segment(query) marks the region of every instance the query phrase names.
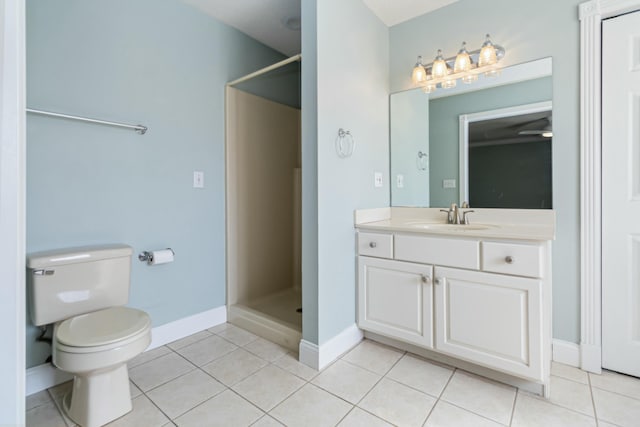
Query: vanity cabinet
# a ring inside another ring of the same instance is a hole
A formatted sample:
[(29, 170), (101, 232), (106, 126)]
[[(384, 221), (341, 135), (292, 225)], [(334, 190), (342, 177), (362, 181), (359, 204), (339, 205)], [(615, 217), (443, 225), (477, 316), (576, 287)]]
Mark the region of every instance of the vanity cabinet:
[[(406, 342), (516, 376), (548, 384), (550, 364), (550, 277), (549, 268), (550, 246), (548, 242), (522, 242), (494, 239), (448, 237), (403, 233), (380, 233), (358, 232), (358, 323), (360, 328), (394, 339)], [(369, 252), (373, 240), (386, 242), (389, 248), (380, 252)]]
[(432, 326), (433, 312), (432, 266), (428, 265), (408, 263), (393, 260), (373, 258), (361, 256), (359, 260), (359, 270), (360, 284), (358, 292), (358, 325), (363, 329), (404, 340), (408, 342), (429, 348), (433, 348), (433, 330)]
[(541, 316), (542, 284), (540, 280), (467, 270), (436, 267), (435, 272), (436, 330), (436, 349), (452, 355), (493, 368), (537, 380), (541, 380), (541, 365), (542, 361), (541, 344), (542, 320)]

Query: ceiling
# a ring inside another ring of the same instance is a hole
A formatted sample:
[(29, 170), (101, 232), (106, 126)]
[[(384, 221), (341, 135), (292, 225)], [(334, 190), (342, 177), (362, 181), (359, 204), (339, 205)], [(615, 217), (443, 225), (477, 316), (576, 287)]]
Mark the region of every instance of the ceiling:
[[(268, 46), (288, 56), (292, 56), (301, 52), (300, 29), (300, 0), (182, 0), (186, 3), (195, 7), (205, 13), (233, 27)], [(455, 2), (459, 0), (362, 0), (365, 5), (371, 9), (380, 20), (388, 26), (392, 26)]]

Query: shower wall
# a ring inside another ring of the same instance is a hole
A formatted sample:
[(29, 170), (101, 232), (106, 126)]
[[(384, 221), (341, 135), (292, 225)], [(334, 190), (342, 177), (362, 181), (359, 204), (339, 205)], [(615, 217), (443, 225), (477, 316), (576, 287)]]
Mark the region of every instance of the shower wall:
[(294, 277), (299, 275), (299, 244), (295, 243), (300, 237), (296, 227), (299, 223), (299, 185), (296, 181), (296, 170), (300, 168), (300, 110), (253, 95), (234, 88), (227, 88), (227, 213), (228, 305), (245, 304), (250, 301), (300, 285)]

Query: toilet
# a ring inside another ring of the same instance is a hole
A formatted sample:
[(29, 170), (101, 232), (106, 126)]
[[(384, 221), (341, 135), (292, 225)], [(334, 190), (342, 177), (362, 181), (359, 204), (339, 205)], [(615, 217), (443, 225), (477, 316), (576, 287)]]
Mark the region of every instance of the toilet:
[(63, 398), (63, 408), (69, 418), (82, 427), (94, 427), (101, 426), (131, 411), (132, 406), (127, 366), (128, 361), (144, 351), (151, 343), (151, 322), (148, 314), (143, 311), (123, 306), (128, 302), (129, 295), (132, 248), (126, 245), (117, 244), (46, 251), (29, 254), (27, 258), (28, 277), (31, 287), (31, 317), (35, 326), (53, 324), (52, 355), (54, 365), (60, 369), (74, 375), (72, 391)]

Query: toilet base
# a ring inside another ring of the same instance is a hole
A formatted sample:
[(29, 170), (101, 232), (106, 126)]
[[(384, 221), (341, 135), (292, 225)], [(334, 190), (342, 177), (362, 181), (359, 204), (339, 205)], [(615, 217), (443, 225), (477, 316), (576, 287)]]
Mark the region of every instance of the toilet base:
[(124, 415), (132, 410), (132, 405), (127, 365), (123, 363), (114, 367), (98, 371), (94, 371), (89, 375), (75, 374), (72, 390), (63, 400), (63, 407), (66, 414), (71, 420), (83, 427), (100, 427)]

